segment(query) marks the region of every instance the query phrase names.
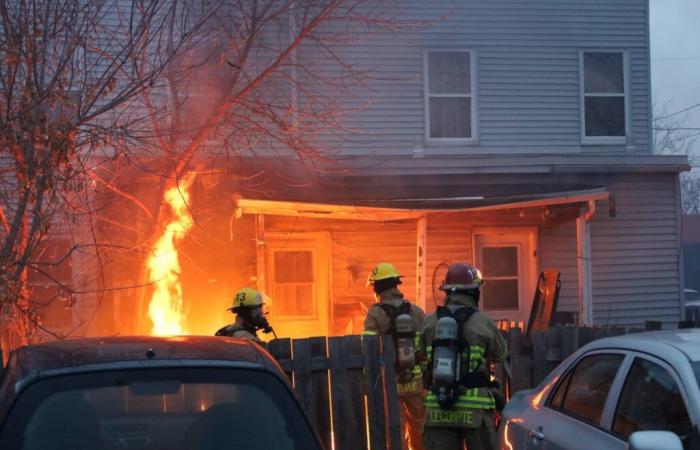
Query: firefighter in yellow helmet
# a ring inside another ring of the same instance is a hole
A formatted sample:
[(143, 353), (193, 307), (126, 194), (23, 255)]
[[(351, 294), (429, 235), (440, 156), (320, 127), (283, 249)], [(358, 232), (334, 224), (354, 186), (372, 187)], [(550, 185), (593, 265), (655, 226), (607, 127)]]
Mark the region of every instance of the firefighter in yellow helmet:
[(502, 334), (487, 315), (478, 311), (480, 292), (483, 282), (480, 272), (468, 264), (458, 263), (451, 266), (440, 289), (446, 292), (445, 306), (439, 307), (435, 313), (426, 317), (419, 344), (429, 359), (428, 373), (429, 389), (425, 400), (426, 410), (424, 438), (425, 448), (431, 450), (461, 450), (465, 442), (469, 450), (489, 450), (495, 448), (494, 418), (496, 405), (495, 391), (498, 385), (489, 379), (488, 362), (501, 362), (507, 357), (507, 344)]
[(394, 341), (397, 355), (396, 363), (397, 387), (400, 405), (402, 434), (406, 439), (403, 448), (407, 450), (409, 443), (412, 450), (423, 450), (422, 433), (425, 410), (422, 404), (423, 399), (422, 366), (426, 360), (416, 350), (425, 315), (424, 311), (418, 306), (406, 300), (398, 288), (401, 276), (392, 264), (382, 262), (374, 268), (367, 282), (373, 287), (376, 303), (369, 309), (364, 322), (364, 335), (391, 335)]
[(262, 309), (264, 304), (263, 299), (263, 295), (257, 290), (250, 288), (244, 288), (236, 293), (232, 305), (228, 310), (236, 314), (235, 322), (218, 330), (215, 335), (220, 336), (248, 339), (261, 343), (256, 331), (261, 330), (265, 333), (275, 332), (268, 322)]

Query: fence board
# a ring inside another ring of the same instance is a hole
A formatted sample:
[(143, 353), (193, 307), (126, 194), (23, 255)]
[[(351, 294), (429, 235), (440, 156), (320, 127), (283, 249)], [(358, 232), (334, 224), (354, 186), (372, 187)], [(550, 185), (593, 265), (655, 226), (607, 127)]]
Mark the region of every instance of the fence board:
[(537, 332), (533, 334), (532, 357), (532, 382), (533, 386), (538, 385), (545, 377), (548, 372), (547, 369), (547, 335), (542, 332)]
[(277, 339), (273, 340), (267, 344), (268, 351), (277, 361), (288, 376), (290, 383), (292, 383), (292, 362), (291, 343), (291, 339), (287, 338)]
[(363, 336), (363, 351), (365, 384), (367, 387), (367, 404), (368, 422), (370, 438), (370, 448), (373, 450), (387, 448), (386, 422), (385, 411), (385, 400), (380, 388), (383, 384), (380, 363), (379, 336)]
[(382, 359), (384, 371), (384, 386), (387, 411), (389, 444), (388, 448), (391, 450), (401, 450), (402, 446), (402, 440), (399, 417), (400, 412), (396, 382), (395, 365), (395, 351), (392, 337), (385, 336), (381, 338), (382, 346)]
[(329, 340), (329, 354), (331, 390), (331, 398), (333, 414), (333, 425), (335, 444), (335, 448), (339, 450), (343, 450), (352, 448), (352, 442), (355, 437), (351, 432), (353, 418), (350, 406), (350, 396), (348, 380), (346, 369), (344, 363), (346, 355), (347, 337), (331, 337)]
[(311, 381), (313, 393), (313, 399), (310, 404), (309, 412), (312, 422), (315, 426), (326, 449), (332, 449), (331, 442), (332, 437), (331, 430), (331, 412), (329, 386), (329, 379), (327, 349), (327, 337), (315, 337), (309, 339), (310, 343), (310, 351), (312, 362), (312, 368)]
[(510, 379), (512, 391), (513, 392), (529, 388), (531, 384), (530, 375), (530, 361), (531, 357), (527, 353), (527, 349), (523, 344), (525, 338), (519, 328), (511, 328), (508, 332), (508, 341), (510, 356)]
[(294, 386), (297, 396), (301, 402), (302, 406), (309, 415), (311, 420), (315, 423), (311, 414), (312, 394), (311, 365), (310, 342), (306, 339), (296, 339), (292, 342), (293, 356), (293, 365), (292, 370), (294, 382)]
[(349, 393), (350, 413), (352, 418), (351, 422), (346, 425), (351, 428), (347, 431), (352, 437), (352, 445), (343, 448), (362, 450), (367, 449), (367, 442), (365, 416), (364, 388), (362, 368), (362, 365), (356, 366), (353, 363), (356, 357), (362, 358), (362, 342), (360, 336), (348, 336), (346, 343), (346, 364), (352, 364), (347, 374)]

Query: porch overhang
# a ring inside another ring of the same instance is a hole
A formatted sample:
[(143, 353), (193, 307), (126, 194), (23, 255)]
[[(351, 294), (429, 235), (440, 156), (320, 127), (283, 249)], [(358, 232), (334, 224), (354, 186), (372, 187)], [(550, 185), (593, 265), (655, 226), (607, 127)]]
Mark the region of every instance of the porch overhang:
[[(373, 200), (357, 200), (354, 205), (349, 202), (344, 204), (252, 199), (244, 198), (237, 198), (238, 214), (270, 215), (365, 221), (391, 221), (417, 219), (432, 213), (462, 213), (484, 211), (496, 211), (571, 204), (581, 204), (607, 199), (610, 194), (604, 187), (587, 189), (495, 197), (471, 196), (428, 198), (412, 198)], [(382, 206), (369, 206), (374, 203)]]

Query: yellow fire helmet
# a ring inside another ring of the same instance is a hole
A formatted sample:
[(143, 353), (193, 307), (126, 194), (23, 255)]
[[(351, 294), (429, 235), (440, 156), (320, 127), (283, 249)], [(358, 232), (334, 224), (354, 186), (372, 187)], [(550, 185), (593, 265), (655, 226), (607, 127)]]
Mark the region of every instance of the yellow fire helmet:
[(260, 292), (255, 289), (251, 288), (244, 288), (239, 290), (234, 297), (232, 305), (228, 310), (230, 311), (234, 311), (238, 308), (245, 307), (249, 308), (253, 308), (261, 306), (264, 304), (263, 300), (263, 296)]
[(398, 272), (394, 266), (390, 263), (382, 262), (377, 265), (372, 271), (368, 279), (367, 285), (373, 284), (378, 281), (393, 278), (400, 278), (402, 277)]

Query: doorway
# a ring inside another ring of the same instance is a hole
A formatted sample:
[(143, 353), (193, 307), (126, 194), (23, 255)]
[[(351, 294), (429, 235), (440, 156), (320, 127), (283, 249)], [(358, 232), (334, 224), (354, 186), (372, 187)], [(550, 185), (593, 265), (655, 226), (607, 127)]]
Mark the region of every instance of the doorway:
[(474, 231), (473, 238), (474, 258), (476, 265), (482, 272), (485, 283), (482, 289), (480, 304), (480, 308), (488, 314), (493, 320), (528, 321), (537, 278), (536, 230), (528, 228), (510, 228), (508, 229), (493, 229)]
[(301, 338), (327, 335), (329, 326), (329, 276), (330, 272), (329, 237), (327, 233), (267, 233), (265, 258), (266, 274), (266, 293), (271, 299), (269, 319), (278, 337)]

